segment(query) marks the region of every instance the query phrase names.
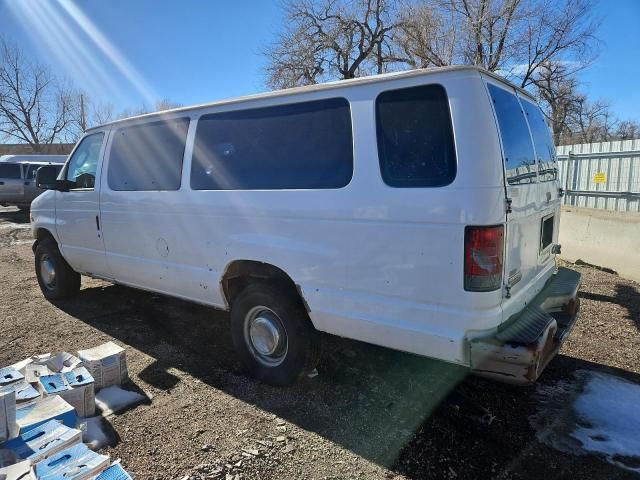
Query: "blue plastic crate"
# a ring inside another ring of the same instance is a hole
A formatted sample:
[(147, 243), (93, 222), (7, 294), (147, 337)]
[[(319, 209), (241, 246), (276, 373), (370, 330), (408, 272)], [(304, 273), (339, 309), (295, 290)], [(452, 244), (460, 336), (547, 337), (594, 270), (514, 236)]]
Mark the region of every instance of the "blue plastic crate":
[(39, 382), (43, 390), (47, 395), (51, 395), (58, 394), (65, 391), (71, 389), (66, 383), (62, 374), (56, 373), (57, 374), (45, 375), (39, 377)]
[(18, 426), (20, 435), (51, 420), (57, 420), (70, 428), (74, 428), (77, 421), (76, 410), (59, 396), (51, 396), (40, 400), (23, 405), (19, 405), (16, 409), (16, 422)]
[(114, 463), (98, 476), (95, 480), (133, 480), (129, 473), (125, 471), (119, 463)]
[(19, 380), (23, 380), (24, 376), (18, 371), (12, 367), (6, 367), (4, 368), (0, 368), (0, 385), (5, 385)]
[(109, 457), (92, 452), (85, 444), (78, 444), (57, 453), (46, 459), (39, 462), (35, 465), (35, 469), (36, 477), (40, 480), (81, 480), (90, 479), (103, 472), (109, 465)]
[(51, 420), (28, 431), (13, 439), (6, 442), (0, 446), (0, 448), (10, 450), (20, 458), (30, 460), (33, 464), (57, 452), (82, 442), (82, 431), (70, 428), (62, 424), (55, 420)]

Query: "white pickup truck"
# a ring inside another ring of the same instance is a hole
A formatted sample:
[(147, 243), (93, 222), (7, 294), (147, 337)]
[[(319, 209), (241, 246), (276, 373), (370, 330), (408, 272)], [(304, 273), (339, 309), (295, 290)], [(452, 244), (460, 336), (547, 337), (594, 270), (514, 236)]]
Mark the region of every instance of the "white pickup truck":
[(66, 155), (4, 155), (0, 157), (0, 205), (5, 206), (16, 206), (22, 210), (28, 210), (31, 203), (36, 197), (42, 193), (42, 190), (37, 188), (35, 180), (35, 176), (37, 171), (41, 166), (52, 165), (60, 172), (67, 157)]

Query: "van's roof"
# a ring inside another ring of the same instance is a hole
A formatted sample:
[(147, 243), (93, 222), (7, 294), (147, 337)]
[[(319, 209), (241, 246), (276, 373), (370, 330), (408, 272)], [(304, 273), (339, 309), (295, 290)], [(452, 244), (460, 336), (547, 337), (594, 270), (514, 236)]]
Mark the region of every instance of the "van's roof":
[(57, 163), (63, 163), (67, 160), (67, 155), (4, 155), (0, 157), (0, 162), (11, 163), (40, 163), (44, 164)]
[(481, 67), (472, 65), (454, 65), (456, 66), (434, 67), (397, 72), (392, 72), (345, 80), (338, 80), (319, 84), (272, 91), (199, 104), (144, 114), (120, 119), (87, 129), (87, 132), (108, 126), (142, 118), (158, 116), (178, 112), (189, 111), (217, 106), (239, 103), (246, 101), (293, 95), (345, 87), (354, 87), (358, 85), (381, 82), (402, 78), (421, 76), (444, 72), (470, 70), (480, 72), (516, 89), (521, 93), (535, 100), (530, 93), (500, 76)]

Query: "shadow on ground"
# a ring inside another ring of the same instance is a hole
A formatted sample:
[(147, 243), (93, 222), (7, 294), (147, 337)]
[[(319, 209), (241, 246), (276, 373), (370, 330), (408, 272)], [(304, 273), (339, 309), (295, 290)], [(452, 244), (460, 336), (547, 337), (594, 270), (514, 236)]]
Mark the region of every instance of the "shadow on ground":
[(23, 211), (16, 209), (8, 211), (6, 210), (0, 211), (0, 221), (4, 221), (19, 224), (25, 224), (30, 222), (29, 213), (28, 211)]
[[(205, 307), (120, 286), (85, 288), (73, 300), (56, 304), (65, 312), (156, 359), (140, 376), (144, 381), (162, 390), (171, 390), (181, 380), (169, 372), (177, 368), (216, 388), (318, 434), (369, 460), (412, 478), (541, 478), (571, 478), (582, 471), (589, 478), (632, 478), (595, 458), (571, 456), (554, 451), (536, 442), (527, 418), (536, 410), (531, 388), (518, 388), (469, 377), (466, 369), (361, 343), (327, 336), (318, 377), (304, 379), (293, 387), (273, 388), (243, 376), (231, 347), (227, 314)], [(575, 369), (603, 369), (600, 365), (560, 355), (550, 366), (542, 381), (569, 378)], [(613, 371), (639, 383), (640, 375)]]

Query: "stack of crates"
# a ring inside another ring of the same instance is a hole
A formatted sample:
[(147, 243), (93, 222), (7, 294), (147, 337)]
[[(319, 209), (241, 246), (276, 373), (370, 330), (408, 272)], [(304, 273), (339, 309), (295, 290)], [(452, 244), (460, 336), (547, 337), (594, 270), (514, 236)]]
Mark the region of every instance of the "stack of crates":
[(95, 383), (94, 376), (79, 357), (85, 354), (89, 368), (99, 376), (101, 387), (109, 383), (120, 384), (126, 380), (126, 362), (123, 349), (110, 342), (95, 349), (80, 351), (78, 357), (64, 352), (35, 356), (12, 366), (0, 369), (0, 461), (0, 478), (4, 480), (22, 479), (51, 480), (63, 478), (71, 480), (126, 480), (132, 478), (122, 467), (118, 461), (112, 463), (108, 456), (94, 452), (82, 442), (82, 432), (76, 428), (80, 420), (95, 415)]

